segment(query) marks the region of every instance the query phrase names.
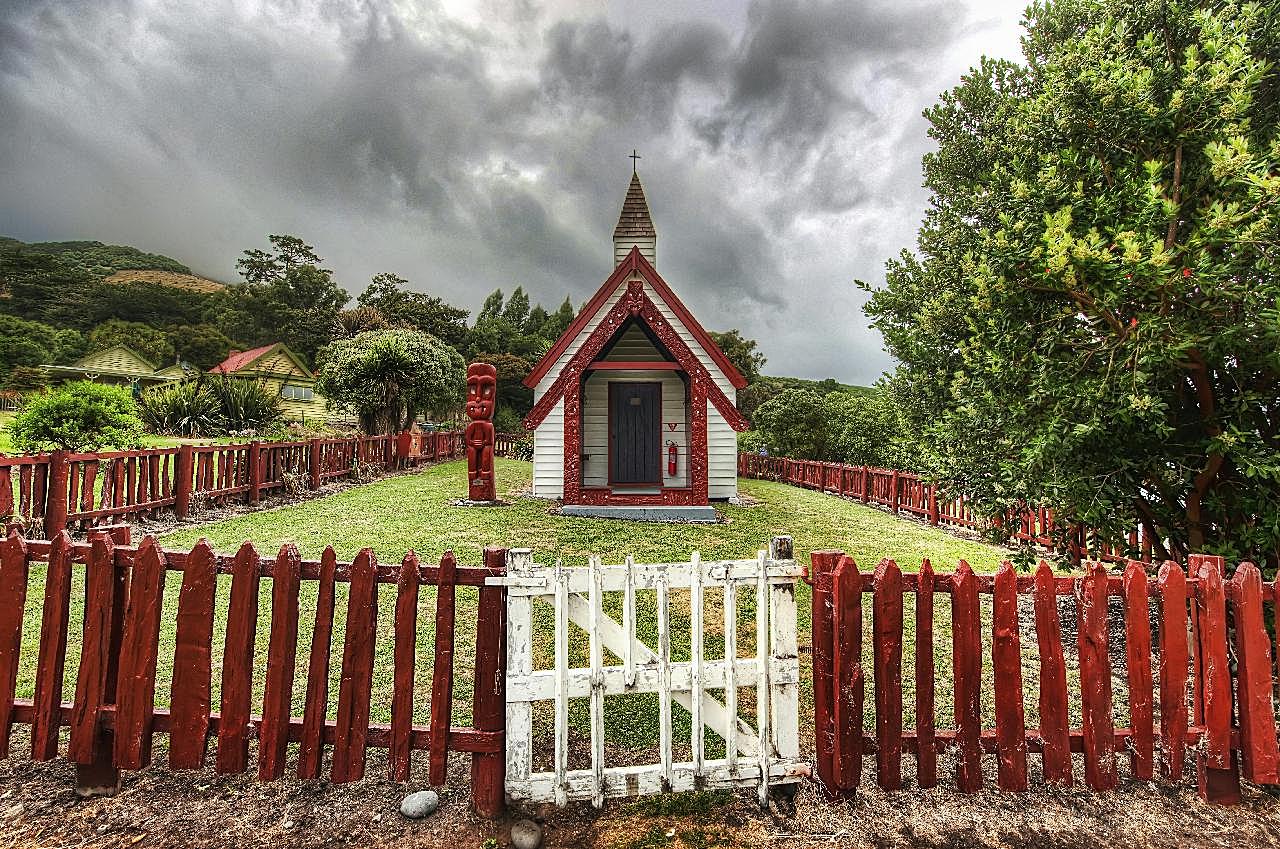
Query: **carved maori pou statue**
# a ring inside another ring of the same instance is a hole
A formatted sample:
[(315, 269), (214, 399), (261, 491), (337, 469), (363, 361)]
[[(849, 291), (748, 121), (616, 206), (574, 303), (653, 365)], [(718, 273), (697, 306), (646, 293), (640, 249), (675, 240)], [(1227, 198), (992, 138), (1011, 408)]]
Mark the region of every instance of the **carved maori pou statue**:
[(471, 420), (465, 430), (464, 436), (468, 473), (468, 498), (472, 501), (496, 501), (496, 490), (494, 472), (494, 448), (495, 432), (492, 420), (496, 405), (496, 368), (489, 363), (473, 363), (468, 368), (466, 414)]

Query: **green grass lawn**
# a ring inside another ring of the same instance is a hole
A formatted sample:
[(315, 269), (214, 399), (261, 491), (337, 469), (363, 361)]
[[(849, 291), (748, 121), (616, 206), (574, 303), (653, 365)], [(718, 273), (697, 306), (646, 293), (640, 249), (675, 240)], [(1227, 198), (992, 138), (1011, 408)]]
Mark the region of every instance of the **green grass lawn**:
[[(449, 505), (465, 491), (465, 465), (459, 461), (431, 467), (416, 474), (392, 477), (307, 502), (172, 531), (161, 538), (165, 549), (186, 549), (205, 537), (220, 552), (232, 552), (247, 539), (265, 556), (273, 556), (284, 542), (296, 542), (305, 558), (316, 558), (327, 545), (333, 545), (341, 559), (350, 560), (362, 547), (372, 547), (381, 562), (397, 562), (410, 547), (428, 562), (453, 549), (462, 564), (479, 564), (484, 546), (531, 547), (538, 562), (580, 565), (593, 553), (614, 564), (630, 553), (639, 563), (686, 560), (695, 549), (706, 559), (750, 558), (777, 533), (793, 535), (797, 559), (807, 560), (811, 550), (835, 548), (850, 552), (865, 571), (887, 556), (911, 571), (927, 556), (938, 571), (949, 571), (963, 557), (978, 571), (993, 571), (1006, 552), (841, 499), (772, 482), (742, 481), (742, 491), (758, 504), (722, 507), (728, 521), (715, 525), (664, 524), (563, 517), (551, 513), (552, 503), (520, 496), (531, 484), (531, 465), (499, 458), (496, 469), (507, 507), (467, 509)], [(475, 590), (459, 588), (453, 722), (469, 724), (475, 632)], [(607, 705), (607, 733), (611, 741), (647, 745), (656, 738), (656, 696), (617, 696)], [(389, 721), (391, 695), (393, 585), (381, 584), (372, 720)], [(426, 723), (434, 645), (434, 591), (426, 587), (420, 595), (415, 722)], [(18, 695), (31, 697), (44, 570), (32, 568)], [(166, 585), (156, 703), (167, 704), (172, 673), (172, 652), (180, 573), (170, 573)], [(293, 713), (301, 714), (315, 603), (315, 582), (303, 582)], [(949, 608), (940, 596), (934, 637), (939, 655), (939, 718), (948, 711), (945, 655), (949, 653)], [(719, 592), (706, 593), (706, 657), (723, 657), (722, 604)], [(220, 671), (230, 580), (220, 577), (214, 639), (214, 706), (219, 704)], [(330, 712), (335, 714), (345, 616), (346, 584), (339, 584), (330, 683)], [(688, 592), (672, 594), (673, 658), (688, 659)], [(535, 654), (538, 668), (551, 667), (551, 607), (537, 604)], [(739, 599), (739, 651), (745, 657), (754, 654), (753, 594), (744, 590)], [(270, 618), (270, 581), (261, 584), (256, 669), (265, 670)], [(71, 628), (66, 693), (73, 693), (81, 616), (82, 582), (77, 581)], [(656, 623), (653, 599), (640, 595), (639, 634), (653, 645)], [(800, 583), (797, 596), (801, 645), (808, 644), (810, 599), (808, 587)], [(908, 611), (904, 648), (904, 681), (911, 682), (912, 618)], [(576, 662), (586, 662), (586, 635), (575, 628), (571, 647)], [(587, 730), (586, 700), (572, 706), (575, 728)], [(812, 707), (807, 668), (803, 672), (802, 718)], [(689, 715), (676, 706), (676, 735), (687, 734)], [(547, 730), (551, 706), (548, 701), (535, 714), (540, 731)], [(621, 604), (620, 594), (606, 594), (606, 610), (617, 617)], [(738, 701), (749, 718), (755, 693), (744, 689)], [(865, 639), (865, 664), (870, 669), (871, 640)], [(254, 701), (261, 704), (263, 682), (259, 679)], [(913, 701), (908, 692), (905, 703), (910, 724)], [(718, 739), (708, 739), (708, 754), (714, 756)]]
[(330, 543), (342, 559), (349, 559), (364, 547), (372, 547), (382, 561), (398, 561), (409, 547), (425, 558), (437, 558), (446, 550), (453, 550), (461, 563), (479, 564), (485, 545), (532, 548), (537, 562), (548, 563), (560, 556), (569, 565), (583, 565), (592, 553), (616, 564), (629, 553), (641, 563), (684, 560), (696, 549), (705, 559), (750, 558), (777, 533), (793, 535), (797, 559), (807, 559), (811, 550), (837, 548), (850, 552), (864, 569), (872, 568), (883, 557), (895, 558), (904, 569), (914, 568), (922, 557), (930, 557), (936, 569), (946, 569), (965, 557), (976, 570), (993, 571), (1006, 553), (1001, 549), (973, 542), (851, 502), (773, 482), (742, 480), (743, 493), (761, 502), (753, 506), (723, 505), (728, 522), (712, 525), (647, 523), (552, 516), (549, 502), (518, 496), (530, 487), (532, 468), (528, 463), (499, 459), (496, 466), (502, 497), (513, 503), (503, 508), (458, 508), (448, 504), (465, 493), (462, 461), (433, 466), (416, 475), (394, 477), (287, 508), (250, 514), (204, 526), (181, 529), (163, 537), (165, 548), (188, 547), (204, 536), (220, 551), (233, 551), (242, 541), (251, 540), (264, 552), (274, 552), (284, 541), (296, 542), (305, 557), (315, 557)]

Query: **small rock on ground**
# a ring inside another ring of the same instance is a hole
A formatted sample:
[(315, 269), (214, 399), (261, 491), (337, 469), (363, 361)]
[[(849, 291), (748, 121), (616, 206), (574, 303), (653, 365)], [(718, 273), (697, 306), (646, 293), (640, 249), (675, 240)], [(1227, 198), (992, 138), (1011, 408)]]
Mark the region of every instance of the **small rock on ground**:
[(539, 849), (542, 843), (543, 834), (541, 826), (530, 820), (520, 820), (511, 827), (511, 843), (514, 849)]
[(400, 811), (403, 816), (412, 819), (419, 819), (429, 816), (439, 808), (439, 798), (436, 792), (429, 790), (418, 791), (405, 797), (400, 806)]

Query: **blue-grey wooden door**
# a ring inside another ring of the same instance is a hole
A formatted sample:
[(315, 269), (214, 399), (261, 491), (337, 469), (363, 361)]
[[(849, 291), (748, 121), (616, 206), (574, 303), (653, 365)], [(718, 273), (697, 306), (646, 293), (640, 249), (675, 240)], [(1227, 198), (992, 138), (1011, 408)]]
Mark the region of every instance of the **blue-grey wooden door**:
[(661, 480), (661, 383), (615, 382), (609, 384), (610, 466), (610, 483), (628, 485), (659, 484)]

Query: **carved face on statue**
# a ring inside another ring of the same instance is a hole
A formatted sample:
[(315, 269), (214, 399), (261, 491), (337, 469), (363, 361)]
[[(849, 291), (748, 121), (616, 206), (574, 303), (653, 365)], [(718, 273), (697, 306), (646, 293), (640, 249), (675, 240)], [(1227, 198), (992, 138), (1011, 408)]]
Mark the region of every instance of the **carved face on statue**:
[(468, 368), (466, 413), (471, 420), (482, 421), (490, 420), (494, 415), (496, 400), (496, 370), (493, 365), (486, 363), (473, 363)]

